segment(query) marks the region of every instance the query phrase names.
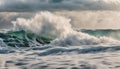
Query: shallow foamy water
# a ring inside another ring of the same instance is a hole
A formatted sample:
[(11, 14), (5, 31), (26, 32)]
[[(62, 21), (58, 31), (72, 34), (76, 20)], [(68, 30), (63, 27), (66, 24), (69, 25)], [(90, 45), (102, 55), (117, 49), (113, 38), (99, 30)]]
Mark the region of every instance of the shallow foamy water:
[(23, 51), (18, 51), (11, 53), (0, 53), (0, 63), (1, 69), (103, 69), (119, 69), (120, 67), (120, 60), (119, 62), (120, 54), (120, 47), (118, 46), (90, 46), (92, 47), (85, 46), (87, 47), (79, 46), (64, 47), (56, 46), (44, 46), (42, 47), (36, 47), (29, 49), (27, 49)]

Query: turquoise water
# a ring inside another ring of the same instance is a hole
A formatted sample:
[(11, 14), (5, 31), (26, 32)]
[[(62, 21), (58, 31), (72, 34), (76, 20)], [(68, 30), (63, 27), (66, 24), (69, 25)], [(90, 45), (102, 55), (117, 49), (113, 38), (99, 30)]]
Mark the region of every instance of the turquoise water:
[(116, 30), (112, 29), (114, 30), (110, 29), (102, 29), (104, 30), (100, 29), (102, 30), (99, 29), (97, 30), (81, 30), (82, 32), (87, 33), (94, 36), (99, 37), (104, 36), (114, 38), (120, 40), (120, 30), (118, 30), (120, 29)]

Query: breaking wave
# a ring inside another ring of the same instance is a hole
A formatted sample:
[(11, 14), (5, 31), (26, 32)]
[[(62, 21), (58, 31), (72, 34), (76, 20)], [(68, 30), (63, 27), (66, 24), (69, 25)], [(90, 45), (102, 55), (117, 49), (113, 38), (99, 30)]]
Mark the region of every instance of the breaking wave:
[[(120, 44), (120, 41), (109, 37), (107, 37), (108, 35), (112, 35), (108, 33), (106, 34), (98, 31), (95, 31), (93, 34), (93, 31), (86, 31), (88, 30), (80, 32), (82, 31), (77, 32), (77, 31), (72, 29), (72, 27), (70, 23), (71, 20), (62, 16), (58, 16), (49, 12), (41, 12), (37, 14), (32, 18), (30, 19), (19, 18), (15, 21), (12, 21), (12, 22), (14, 26), (13, 30), (9, 31), (5, 33), (0, 33), (0, 36), (2, 44), (5, 44), (9, 46), (18, 47), (28, 47), (32, 45), (34, 46), (38, 45), (44, 45), (48, 44), (52, 45), (67, 46), (71, 46), (88, 45), (93, 45), (110, 44), (115, 45)], [(103, 34), (103, 36), (98, 37), (97, 36), (96, 38), (96, 33), (98, 33), (97, 35), (101, 35)], [(104, 34), (107, 35), (106, 37), (105, 35), (104, 37)], [(110, 32), (109, 30), (108, 32)]]
[[(0, 55), (3, 55), (3, 56), (0, 56), (1, 60), (0, 60), (3, 68), (11, 69), (11, 67), (15, 68), (17, 67), (23, 69), (27, 69), (25, 68), (32, 69), (36, 69), (34, 68), (41, 69), (39, 68), (44, 69), (45, 67), (49, 67), (45, 69), (49, 69), (57, 69), (57, 67), (62, 66), (60, 63), (64, 63), (62, 64), (65, 65), (65, 69), (70, 67), (72, 68), (69, 69), (77, 68), (88, 69), (99, 69), (92, 66), (87, 65), (85, 66), (75, 67), (71, 67), (72, 66), (75, 64), (75, 65), (79, 65), (76, 62), (71, 64), (71, 62), (75, 61), (75, 60), (72, 54), (74, 54), (75, 57), (77, 57), (77, 61), (87, 61), (92, 59), (90, 59), (86, 58), (86, 56), (92, 58), (96, 60), (95, 58), (97, 58), (101, 61), (103, 61), (103, 58), (107, 56), (108, 56), (108, 52), (114, 52), (118, 55), (117, 51), (120, 51), (120, 41), (113, 37), (111, 36), (117, 36), (114, 34), (118, 34), (120, 33), (113, 30), (83, 30), (77, 31), (72, 29), (72, 27), (70, 23), (71, 20), (62, 16), (58, 16), (49, 12), (41, 12), (37, 14), (32, 18), (30, 19), (19, 18), (15, 21), (11, 22), (15, 25), (14, 26), (12, 30), (4, 30), (0, 31)], [(66, 62), (62, 62), (65, 61), (63, 58), (67, 59), (67, 62), (69, 63), (66, 67)], [(59, 64), (55, 67), (51, 65), (56, 65), (54, 64)], [(112, 56), (110, 60), (113, 59), (113, 53)], [(71, 59), (67, 58), (64, 57), (71, 57)], [(46, 64), (46, 66), (42, 65), (39, 64)], [(106, 55), (103, 54), (107, 51)], [(101, 55), (97, 53), (102, 53), (102, 55)], [(93, 55), (94, 54), (98, 56), (93, 56)], [(9, 55), (8, 56), (4, 56), (5, 53), (5, 55)], [(92, 54), (91, 56), (87, 56), (91, 54)], [(54, 62), (54, 59), (56, 63), (52, 63)], [(83, 55), (83, 54), (87, 54), (88, 55)], [(86, 59), (84, 60), (83, 60), (84, 57)], [(41, 61), (44, 60), (45, 60), (45, 62)], [(61, 57), (61, 59), (59, 58), (57, 57)], [(84, 62), (80, 62), (80, 64), (82, 63)], [(64, 69), (62, 68), (60, 67), (60, 69)], [(99, 55), (100, 57), (100, 58), (98, 57)], [(50, 60), (50, 61), (48, 60), (49, 58)], [(70, 62), (68, 62), (69, 59)], [(47, 63), (50, 62), (50, 64)], [(110, 67), (112, 65), (111, 63)], [(101, 68), (101, 67), (102, 66), (98, 67)], [(68, 55), (70, 56), (65, 56)], [(80, 59), (81, 58), (82, 58), (82, 60)]]

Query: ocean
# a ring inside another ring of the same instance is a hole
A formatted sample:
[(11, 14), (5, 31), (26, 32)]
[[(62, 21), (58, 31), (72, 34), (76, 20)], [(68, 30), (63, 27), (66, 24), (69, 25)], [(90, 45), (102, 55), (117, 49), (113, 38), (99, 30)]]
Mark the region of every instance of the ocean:
[(120, 35), (119, 37), (120, 30), (106, 29), (102, 29), (86, 30), (88, 29), (73, 30), (71, 25), (70, 22), (71, 20), (62, 16), (59, 16), (46, 11), (45, 12), (41, 12), (35, 15), (33, 18), (29, 19), (19, 18), (15, 21), (12, 22), (14, 26), (11, 30), (2, 30), (0, 33), (0, 69), (120, 69), (120, 61), (118, 61), (120, 57)]

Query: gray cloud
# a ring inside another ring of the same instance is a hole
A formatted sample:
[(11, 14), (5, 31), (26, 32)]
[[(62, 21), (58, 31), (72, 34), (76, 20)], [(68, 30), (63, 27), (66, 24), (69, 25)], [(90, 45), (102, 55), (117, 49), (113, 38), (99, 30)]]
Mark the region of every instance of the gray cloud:
[(59, 9), (66, 10), (119, 10), (120, 2), (119, 0), (0, 0), (0, 9), (1, 13), (3, 11), (13, 11), (11, 12), (16, 11), (23, 11), (21, 12), (26, 11), (33, 11), (48, 10), (61, 10)]

